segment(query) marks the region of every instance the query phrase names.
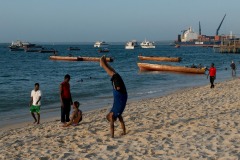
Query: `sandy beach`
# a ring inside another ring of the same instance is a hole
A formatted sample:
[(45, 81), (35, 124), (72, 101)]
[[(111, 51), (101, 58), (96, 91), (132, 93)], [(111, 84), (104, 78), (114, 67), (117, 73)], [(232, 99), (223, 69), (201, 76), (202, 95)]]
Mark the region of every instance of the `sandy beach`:
[(144, 100), (128, 103), (123, 115), (126, 125), (127, 135), (121, 136), (121, 128), (118, 121), (115, 125), (115, 138), (110, 138), (109, 125), (105, 118), (108, 109), (103, 109), (90, 112), (83, 114), (83, 120), (80, 125), (74, 127), (62, 128), (59, 117), (39, 125), (26, 124), (16, 129), (5, 129), (1, 132), (0, 139), (0, 159), (39, 159), (43, 160), (52, 159), (139, 159), (210, 159), (235, 160), (240, 159), (240, 88), (239, 78), (215, 84), (215, 89), (210, 89), (210, 85), (181, 90), (162, 97)]

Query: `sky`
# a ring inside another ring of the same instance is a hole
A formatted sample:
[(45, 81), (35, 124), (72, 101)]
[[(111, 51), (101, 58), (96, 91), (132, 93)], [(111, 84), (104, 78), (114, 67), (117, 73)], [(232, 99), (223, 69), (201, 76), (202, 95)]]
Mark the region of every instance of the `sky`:
[(240, 22), (239, 20), (240, 12), (239, 8), (240, 4), (240, 0), (0, 0), (0, 43), (10, 43), (16, 40), (20, 40), (32, 42), (92, 42), (96, 41), (119, 42), (123, 42), (135, 39), (141, 41), (145, 39), (155, 41), (175, 40), (182, 30), (186, 29), (191, 26), (198, 33), (198, 23), (201, 22), (202, 34), (209, 35), (215, 35), (217, 29), (225, 13), (227, 14), (222, 26), (219, 31), (219, 34), (229, 34), (231, 30), (233, 34), (240, 35)]

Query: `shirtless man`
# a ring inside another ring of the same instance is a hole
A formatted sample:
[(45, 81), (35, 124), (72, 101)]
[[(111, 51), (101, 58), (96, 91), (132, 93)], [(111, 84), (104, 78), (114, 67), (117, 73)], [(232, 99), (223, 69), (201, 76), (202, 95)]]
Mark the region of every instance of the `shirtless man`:
[(114, 138), (114, 123), (117, 119), (118, 118), (121, 124), (122, 130), (123, 128), (123, 133), (121, 134), (125, 135), (126, 133), (126, 131), (124, 121), (122, 115), (123, 112), (125, 108), (127, 100), (128, 97), (126, 88), (124, 83), (121, 77), (106, 61), (106, 57), (104, 56), (102, 56), (100, 60), (100, 65), (107, 73), (111, 78), (113, 89), (113, 93), (114, 99), (113, 106), (109, 113), (108, 113), (106, 117), (107, 119), (110, 123), (111, 137)]

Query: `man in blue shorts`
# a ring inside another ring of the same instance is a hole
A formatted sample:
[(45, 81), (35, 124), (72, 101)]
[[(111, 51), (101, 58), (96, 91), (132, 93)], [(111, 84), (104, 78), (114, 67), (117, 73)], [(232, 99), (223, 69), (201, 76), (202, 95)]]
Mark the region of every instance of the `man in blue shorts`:
[(128, 97), (126, 88), (124, 83), (121, 77), (106, 61), (106, 57), (104, 56), (102, 56), (100, 60), (100, 65), (108, 74), (111, 78), (113, 89), (113, 93), (114, 99), (113, 106), (109, 113), (108, 113), (106, 117), (109, 122), (110, 122), (110, 126), (111, 134), (112, 138), (114, 138), (114, 123), (117, 119), (118, 118), (121, 124), (121, 126), (123, 130), (123, 135), (127, 134), (126, 133), (126, 131), (124, 121), (122, 115), (123, 112), (125, 108), (127, 100)]
[[(40, 90), (39, 89), (39, 83), (35, 83), (35, 87), (34, 90), (31, 91), (31, 99), (29, 104), (30, 108), (30, 110), (31, 114), (35, 121), (34, 120), (34, 125), (35, 123), (39, 124), (40, 122), (40, 110), (41, 102), (40, 102), (42, 94)], [(38, 117), (37, 120), (35, 114), (33, 113), (36, 112)]]

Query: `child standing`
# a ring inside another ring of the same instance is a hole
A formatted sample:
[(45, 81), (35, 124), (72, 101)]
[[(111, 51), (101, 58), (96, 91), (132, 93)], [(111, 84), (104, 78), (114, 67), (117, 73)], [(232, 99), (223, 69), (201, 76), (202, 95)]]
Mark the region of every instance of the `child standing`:
[[(31, 91), (31, 99), (29, 104), (30, 108), (30, 110), (31, 114), (35, 121), (34, 120), (34, 125), (35, 123), (39, 124), (40, 122), (40, 108), (41, 104), (40, 99), (41, 101), (41, 95), (42, 95), (40, 90), (39, 89), (39, 83), (35, 83), (35, 87), (34, 90)], [(37, 120), (35, 114), (33, 113), (36, 112), (37, 114)]]

